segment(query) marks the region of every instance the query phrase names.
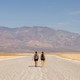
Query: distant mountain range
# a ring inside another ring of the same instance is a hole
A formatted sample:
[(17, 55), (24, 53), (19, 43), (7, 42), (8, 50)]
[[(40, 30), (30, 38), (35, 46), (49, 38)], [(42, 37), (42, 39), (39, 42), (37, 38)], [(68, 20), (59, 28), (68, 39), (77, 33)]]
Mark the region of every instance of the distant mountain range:
[(33, 27), (28, 27), (14, 28), (0, 27), (0, 52), (29, 52), (40, 51), (55, 52), (71, 52), (76, 51), (74, 52), (78, 51), (76, 52), (80, 51), (80, 34), (74, 33), (69, 32), (61, 30), (55, 30), (51, 28), (45, 27), (40, 27), (37, 26)]

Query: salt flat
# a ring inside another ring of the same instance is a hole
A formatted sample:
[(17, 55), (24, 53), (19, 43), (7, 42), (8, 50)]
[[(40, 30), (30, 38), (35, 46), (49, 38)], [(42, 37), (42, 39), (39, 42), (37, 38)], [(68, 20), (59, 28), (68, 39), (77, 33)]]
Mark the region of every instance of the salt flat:
[(39, 62), (38, 67), (34, 67), (34, 61), (32, 61), (32, 56), (28, 56), (11, 59), (3, 60), (0, 61), (0, 80), (80, 80), (80, 61), (65, 59), (60, 57), (52, 56), (48, 56), (50, 55), (46, 56), (46, 62), (44, 67), (41, 67), (40, 59)]

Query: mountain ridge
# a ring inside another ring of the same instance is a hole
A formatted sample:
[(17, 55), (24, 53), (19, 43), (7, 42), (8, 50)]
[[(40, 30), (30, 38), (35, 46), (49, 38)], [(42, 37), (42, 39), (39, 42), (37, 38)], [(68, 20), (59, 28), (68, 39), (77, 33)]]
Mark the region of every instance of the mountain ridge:
[(80, 48), (80, 34), (76, 33), (74, 33), (62, 30), (56, 30), (52, 28), (39, 26), (29, 27), (23, 26), (25, 27), (12, 28), (4, 27), (0, 27), (0, 52), (32, 52), (37, 50), (38, 51), (56, 52), (71, 52), (69, 51), (73, 52), (75, 51), (79, 52), (80, 51), (79, 46)]

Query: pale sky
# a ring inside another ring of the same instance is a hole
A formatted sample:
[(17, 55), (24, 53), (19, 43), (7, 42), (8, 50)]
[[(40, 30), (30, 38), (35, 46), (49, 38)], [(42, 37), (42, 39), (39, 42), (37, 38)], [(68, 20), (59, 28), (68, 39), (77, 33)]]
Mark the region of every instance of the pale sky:
[(80, 0), (0, 0), (0, 26), (13, 27), (29, 26), (31, 27), (32, 26), (47, 26), (55, 29), (59, 29), (66, 30), (71, 32), (80, 33)]

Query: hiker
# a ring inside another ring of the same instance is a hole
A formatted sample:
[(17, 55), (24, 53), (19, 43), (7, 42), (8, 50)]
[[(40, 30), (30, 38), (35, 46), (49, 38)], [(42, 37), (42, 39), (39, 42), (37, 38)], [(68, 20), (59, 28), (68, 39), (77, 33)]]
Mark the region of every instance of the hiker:
[(43, 51), (41, 54), (41, 58), (40, 56), (41, 60), (41, 63), (43, 67), (45, 63), (45, 55)]
[(35, 67), (37, 67), (38, 63), (39, 56), (38, 55), (37, 51), (35, 51), (34, 57)]

